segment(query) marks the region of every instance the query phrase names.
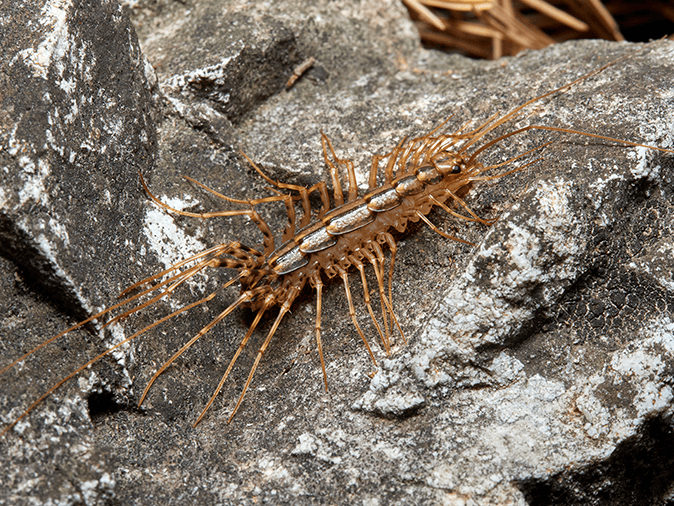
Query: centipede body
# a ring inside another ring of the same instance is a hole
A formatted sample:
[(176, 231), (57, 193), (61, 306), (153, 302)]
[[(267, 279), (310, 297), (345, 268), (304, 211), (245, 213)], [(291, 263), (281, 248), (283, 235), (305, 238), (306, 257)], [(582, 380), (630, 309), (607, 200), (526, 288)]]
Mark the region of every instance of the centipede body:
[[(261, 254), (258, 256), (263, 256), (267, 259), (273, 257), (273, 253), (274, 249), (270, 249), (265, 246), (264, 251), (256, 250), (256, 254), (257, 253)], [(289, 265), (288, 263), (287, 272), (281, 273), (284, 275), (288, 275), (293, 272), (295, 272), (293, 263), (291, 258)], [(291, 245), (289, 250), (284, 253), (282, 252), (278, 254), (276, 258), (282, 258), (284, 254), (289, 254), (293, 252), (293, 248), (300, 246), (297, 244), (293, 245), (295, 246)], [(459, 193), (458, 189), (455, 189), (458, 197), (462, 197), (463, 193)], [(419, 164), (421, 165), (417, 164), (416, 169), (423, 168), (423, 163)], [(405, 231), (405, 227), (401, 225), (400, 232)], [(443, 159), (435, 162), (438, 163), (442, 162), (445, 160)], [(354, 248), (352, 245), (347, 248), (353, 250)], [(355, 221), (360, 224), (365, 223), (362, 221)], [(331, 272), (333, 278), (335, 275), (335, 271)], [(296, 295), (295, 293), (291, 302), (293, 302)], [(347, 266), (343, 266), (342, 269), (346, 270)], [(401, 174), (400, 177), (402, 178), (406, 174)], [(438, 174), (432, 174), (431, 177), (434, 177)], [(392, 222), (389, 227), (395, 226)], [(356, 275), (351, 274), (354, 280)], [(296, 237), (294, 233), (289, 236)], [(364, 227), (371, 222), (369, 222), (362, 226)], [(402, 205), (401, 203), (397, 203), (398, 206)], [(325, 266), (322, 268), (327, 269), (327, 267)], [(407, 174), (408, 177), (412, 174)], [(431, 163), (430, 167), (433, 168)], [(326, 213), (330, 216), (329, 212)], [(437, 168), (435, 168), (435, 169), (437, 173)], [(421, 213), (425, 215), (427, 213)], [(375, 234), (369, 234), (371, 236)], [(288, 242), (287, 240), (283, 242)], [(297, 255), (294, 256), (297, 258)]]

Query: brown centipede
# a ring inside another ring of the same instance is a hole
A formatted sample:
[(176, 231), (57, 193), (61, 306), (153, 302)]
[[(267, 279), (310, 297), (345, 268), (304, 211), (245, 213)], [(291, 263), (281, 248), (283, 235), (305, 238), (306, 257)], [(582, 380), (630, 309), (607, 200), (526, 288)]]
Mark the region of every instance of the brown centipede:
[[(148, 307), (170, 294), (198, 273), (217, 266), (235, 270), (237, 275), (214, 292), (163, 317), (98, 355), (60, 381), (2, 429), (3, 435), (65, 382), (119, 347), (178, 315), (212, 300), (219, 292), (238, 282), (241, 288), (239, 297), (192, 338), (158, 369), (146, 387), (139, 402), (143, 402), (158, 376), (191, 346), (240, 306), (250, 306), (255, 316), (216, 388), (194, 424), (203, 419), (264, 315), (275, 306), (280, 309), (257, 354), (244, 386), (229, 417), (230, 422), (239, 409), (265, 351), (279, 330), (282, 320), (307, 284), (315, 290), (317, 307), (315, 336), (326, 389), (328, 382), (321, 339), (321, 309), (324, 278), (338, 278), (343, 282), (352, 321), (374, 364), (376, 358), (356, 318), (349, 283), (349, 270), (357, 270), (364, 287), (364, 301), (386, 352), (390, 351), (393, 334), (403, 332), (394, 310), (391, 284), (397, 245), (391, 230), (404, 234), (410, 222), (421, 221), (445, 238), (466, 242), (439, 229), (426, 216), (436, 206), (458, 219), (488, 225), (494, 221), (481, 218), (462, 200), (476, 182), (501, 178), (528, 167), (539, 159), (493, 175), (487, 174), (547, 147), (551, 140), (501, 163), (485, 166), (479, 161), (480, 155), (503, 140), (530, 130), (543, 130), (649, 148), (669, 153), (674, 151), (566, 128), (531, 125), (508, 132), (490, 140), (484, 140), (487, 135), (520, 115), (526, 107), (551, 95), (561, 92), (617, 63), (621, 58), (560, 87), (532, 99), (502, 115), (495, 115), (476, 127), (464, 125), (454, 132), (442, 133), (447, 120), (427, 134), (408, 140), (403, 139), (387, 153), (373, 156), (366, 194), (359, 196), (353, 162), (339, 158), (327, 136), (321, 135), (323, 153), (332, 184), (332, 200), (325, 180), (307, 187), (274, 181), (244, 155), (263, 179), (275, 189), (274, 195), (253, 200), (233, 199), (189, 178), (193, 182), (217, 197), (244, 208), (207, 213), (193, 213), (172, 208), (154, 196), (141, 174), (141, 185), (157, 205), (175, 214), (202, 219), (246, 215), (257, 225), (264, 238), (261, 247), (255, 248), (236, 242), (223, 243), (184, 260), (131, 286), (120, 295), (125, 299), (45, 341), (1, 370), (1, 375), (26, 358), (67, 333), (95, 319), (121, 311), (106, 322), (107, 326)], [(258, 204), (282, 201), (286, 209), (288, 224), (281, 236), (281, 245), (277, 247), (271, 230), (256, 210)], [(371, 266), (376, 276), (382, 315), (374, 316), (364, 269)], [(309, 197), (317, 193), (323, 206), (314, 214)], [(340, 168), (346, 171), (348, 184), (345, 193), (340, 180)], [(296, 201), (301, 204), (302, 218), (296, 221)], [(384, 253), (386, 248), (391, 251), (388, 270)], [(120, 309), (136, 300), (139, 304), (127, 310)]]

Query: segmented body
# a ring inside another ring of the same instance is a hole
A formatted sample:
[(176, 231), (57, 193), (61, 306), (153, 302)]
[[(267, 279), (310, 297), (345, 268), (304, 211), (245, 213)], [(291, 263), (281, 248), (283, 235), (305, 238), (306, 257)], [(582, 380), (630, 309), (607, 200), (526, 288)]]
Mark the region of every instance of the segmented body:
[[(226, 197), (195, 181), (201, 187), (223, 199), (244, 206), (240, 209), (206, 213), (192, 213), (171, 208), (154, 196), (141, 176), (141, 182), (150, 197), (161, 207), (180, 215), (204, 218), (246, 215), (257, 225), (264, 237), (262, 248), (258, 249), (235, 242), (217, 245), (135, 284), (123, 292), (124, 300), (51, 338), (5, 367), (1, 374), (63, 335), (95, 319), (120, 311), (103, 326), (108, 326), (169, 296), (186, 281), (205, 269), (219, 267), (234, 269), (238, 274), (219, 289), (147, 326), (90, 360), (58, 382), (1, 431), (3, 435), (62, 384), (108, 354), (158, 325), (211, 300), (224, 288), (239, 281), (241, 288), (239, 297), (175, 353), (153, 376), (140, 399), (141, 404), (157, 377), (198, 340), (240, 306), (250, 306), (257, 314), (242, 340), (217, 388), (196, 422), (200, 421), (214, 400), (263, 315), (274, 306), (280, 306), (280, 310), (257, 355), (230, 419), (239, 408), (261, 358), (296, 298), (309, 283), (316, 292), (317, 308), (315, 329), (317, 345), (327, 389), (327, 380), (321, 342), (321, 303), (324, 277), (342, 279), (349, 304), (350, 316), (373, 361), (375, 357), (356, 319), (348, 281), (350, 270), (356, 269), (364, 286), (364, 301), (388, 354), (392, 329), (395, 325), (402, 335), (392, 304), (391, 281), (396, 250), (392, 229), (404, 233), (409, 223), (421, 220), (443, 237), (465, 242), (438, 229), (426, 217), (433, 207), (440, 207), (457, 218), (489, 225), (494, 222), (478, 217), (462, 199), (476, 181), (500, 178), (527, 167), (531, 162), (494, 175), (484, 174), (546, 147), (546, 143), (497, 165), (484, 166), (478, 161), (480, 154), (504, 139), (531, 130), (543, 130), (579, 135), (670, 152), (674, 151), (570, 129), (533, 125), (508, 132), (488, 141), (483, 141), (486, 135), (520, 115), (524, 108), (551, 95), (562, 91), (620, 61), (616, 60), (568, 84), (530, 100), (501, 116), (496, 115), (471, 130), (464, 127), (452, 133), (438, 133), (444, 124), (426, 135), (401, 143), (385, 155), (373, 157), (366, 194), (359, 198), (353, 162), (338, 159), (327, 137), (322, 136), (324, 157), (330, 172), (333, 190), (332, 207), (325, 180), (309, 188), (272, 181), (251, 161), (264, 179), (278, 189), (275, 196), (245, 201)], [(276, 201), (285, 203), (289, 223), (282, 235), (282, 245), (276, 249), (272, 232), (255, 209), (258, 204)], [(379, 290), (384, 328), (380, 326), (371, 307), (365, 274), (367, 263), (374, 269)], [(317, 191), (323, 204), (313, 220), (308, 196)], [(346, 203), (339, 175), (339, 166), (346, 170), (348, 186)], [(385, 289), (384, 246), (390, 250), (387, 294)], [(301, 201), (302, 217), (296, 225), (295, 203)], [(146, 297), (150, 298), (128, 310), (122, 307)]]
[[(259, 268), (262, 279), (258, 281), (256, 277), (242, 279), (242, 291), (248, 290), (257, 285), (267, 286), (269, 291), (274, 293), (274, 300), (283, 300), (292, 289), (301, 291), (306, 283), (323, 273), (331, 279), (354, 265), (354, 261), (367, 261), (381, 254), (375, 245), (390, 245), (393, 239), (389, 232), (391, 228), (404, 233), (409, 221), (418, 222), (421, 215), (427, 215), (433, 206), (445, 202), (448, 198), (465, 194), (472, 183), (460, 158), (446, 158), (439, 163), (433, 159), (433, 154), (424, 153), (430, 160), (421, 165), (411, 164), (408, 171), (379, 187), (369, 191), (362, 197), (332, 209), (323, 216), (301, 230), (271, 254)], [(251, 304), (254, 308), (260, 305), (257, 299)], [(446, 155), (442, 150), (434, 155)], [(479, 172), (474, 166), (473, 173)]]
[[(321, 297), (324, 275), (328, 278), (342, 277), (349, 304), (350, 316), (374, 363), (376, 359), (356, 319), (347, 273), (352, 266), (358, 270), (364, 287), (364, 299), (370, 315), (379, 333), (386, 352), (390, 353), (390, 331), (394, 324), (403, 335), (391, 303), (391, 280), (396, 248), (395, 241), (389, 230), (406, 231), (408, 221), (424, 220), (437, 232), (449, 238), (467, 242), (443, 233), (425, 218), (435, 204), (464, 219), (489, 224), (472, 213), (461, 199), (481, 173), (489, 169), (472, 160), (469, 166), (462, 155), (451, 149), (459, 142), (473, 137), (475, 132), (435, 135), (437, 129), (425, 136), (402, 143), (386, 155), (374, 157), (370, 174), (370, 190), (359, 199), (352, 161), (338, 159), (327, 137), (322, 137), (325, 160), (331, 171), (335, 207), (331, 209), (325, 182), (321, 182), (310, 189), (272, 181), (249, 159), (254, 168), (270, 183), (280, 188), (299, 191), (304, 212), (297, 233), (295, 227), (294, 198), (289, 194), (247, 202), (251, 209), (243, 211), (226, 211), (227, 215), (248, 214), (264, 234), (263, 252), (234, 242), (218, 248), (199, 264), (206, 266), (238, 269), (241, 292), (240, 298), (172, 357), (155, 375), (146, 389), (144, 396), (158, 375), (195, 341), (238, 306), (247, 305), (258, 312), (214, 394), (197, 422), (201, 419), (219, 391), (251, 334), (267, 310), (274, 306), (282, 307), (258, 355), (231, 418), (236, 412), (261, 358), (284, 316), (308, 282), (317, 292), (316, 339), (326, 387), (328, 383), (321, 341)], [(265, 222), (253, 209), (255, 205), (274, 200), (285, 200), (289, 222), (283, 234), (283, 244), (276, 250), (273, 236)], [(368, 262), (374, 270), (378, 281), (384, 331), (378, 323), (371, 306), (364, 269)], [(320, 193), (323, 206), (312, 223), (308, 195), (315, 190)], [(345, 204), (338, 172), (338, 165), (346, 166), (349, 181), (348, 200)], [(384, 270), (385, 258), (382, 247), (387, 245), (391, 252), (388, 296), (384, 288)], [(471, 216), (464, 216), (453, 211), (444, 204), (449, 198), (464, 206)], [(381, 161), (385, 161), (385, 184), (377, 186), (377, 175)], [(195, 216), (169, 207), (153, 196), (143, 180), (143, 185), (153, 200), (163, 207), (177, 213)], [(328, 147), (335, 162), (328, 156)], [(229, 201), (243, 202), (221, 196)], [(213, 217), (214, 213), (200, 217)], [(217, 195), (214, 191), (196, 183)]]

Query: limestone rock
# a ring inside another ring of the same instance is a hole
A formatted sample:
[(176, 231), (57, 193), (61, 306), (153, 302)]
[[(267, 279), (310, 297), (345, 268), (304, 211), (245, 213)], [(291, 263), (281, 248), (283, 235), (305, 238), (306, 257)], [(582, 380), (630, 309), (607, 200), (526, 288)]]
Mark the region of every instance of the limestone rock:
[[(450, 504), (648, 504), (667, 498), (672, 482), (672, 369), (674, 364), (673, 155), (569, 133), (532, 130), (500, 140), (479, 155), (483, 165), (497, 165), (552, 140), (551, 144), (492, 173), (541, 159), (508, 177), (476, 183), (465, 203), (480, 216), (499, 219), (493, 227), (461, 221), (437, 210), (428, 217), (440, 228), (476, 245), (455, 243), (418, 224), (399, 237), (392, 300), (409, 345), (397, 335), (392, 356), (386, 357), (364, 305), (359, 275), (350, 276), (358, 319), (379, 363), (375, 368), (352, 325), (342, 284), (330, 284), (323, 299), (323, 338), (330, 389), (326, 394), (314, 342), (315, 297), (309, 289), (282, 323), (232, 424), (226, 423), (270, 322), (256, 333), (202, 424), (192, 428), (252, 321), (251, 311), (237, 310), (190, 349), (158, 379), (140, 409), (135, 406), (154, 371), (237, 297), (235, 288), (137, 339), (129, 348), (95, 364), (40, 405), (1, 440), (0, 503), (121, 504), (213, 503)], [(540, 100), (477, 145), (527, 125), (547, 125), (673, 148), (674, 114), (671, 87), (673, 45), (664, 41), (647, 46), (590, 41), (565, 44), (491, 63), (422, 50), (402, 7), (394, 2), (320, 2), (308, 8), (293, 1), (244, 5), (235, 2), (135, 3), (128, 7), (140, 44), (124, 10), (114, 2), (45, 2), (1, 8), (5, 19), (30, 14), (32, 23), (12, 24), (2, 41), (0, 233), (1, 367), (98, 308), (113, 305), (120, 290), (210, 246), (235, 240), (257, 247), (263, 237), (243, 216), (201, 220), (172, 214), (152, 203), (140, 184), (138, 170), (159, 200), (179, 210), (206, 212), (236, 208), (181, 177), (190, 177), (229, 197), (246, 200), (271, 194), (240, 153), (245, 152), (274, 179), (307, 186), (327, 177), (319, 131), (329, 136), (339, 157), (353, 159), (362, 192), (366, 187), (371, 156), (389, 151), (405, 137), (422, 135), (450, 118), (443, 131), (467, 130), (621, 57), (625, 59), (565, 91)], [(219, 288), (231, 274), (218, 268), (192, 280), (167, 300), (104, 331), (94, 325), (66, 337), (0, 376), (0, 420), (7, 425), (56, 381), (116, 341)], [(286, 221), (283, 204), (271, 203), (260, 211), (273, 230), (282, 231)], [(296, 66), (312, 56), (316, 63), (290, 88), (284, 87)]]

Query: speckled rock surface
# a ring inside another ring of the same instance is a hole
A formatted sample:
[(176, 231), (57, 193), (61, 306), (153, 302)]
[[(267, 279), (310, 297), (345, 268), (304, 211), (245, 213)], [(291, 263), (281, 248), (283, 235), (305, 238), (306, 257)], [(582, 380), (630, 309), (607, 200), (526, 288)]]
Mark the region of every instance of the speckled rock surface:
[[(477, 184), (465, 201), (479, 216), (500, 218), (492, 228), (458, 221), (440, 210), (429, 215), (434, 224), (476, 245), (451, 242), (418, 224), (399, 236), (393, 295), (396, 312), (410, 344), (398, 339), (391, 358), (384, 355), (363, 302), (357, 275), (350, 276), (358, 318), (380, 364), (375, 368), (352, 325), (342, 285), (330, 284), (323, 299), (323, 336), (330, 390), (326, 394), (313, 339), (315, 297), (309, 290), (284, 320), (233, 423), (226, 423), (270, 322), (256, 334), (202, 424), (192, 428), (253, 318), (249, 310), (237, 310), (161, 375), (141, 408), (135, 407), (153, 372), (237, 296), (233, 287), (206, 304), (151, 331), (116, 356), (103, 359), (45, 401), (1, 440), (0, 504), (291, 504), (665, 504), (674, 480), (672, 417), (674, 349), (674, 156), (566, 133), (531, 130), (500, 141), (479, 156), (482, 164), (498, 164), (551, 140), (555, 143), (514, 163), (539, 162), (506, 177)], [(99, 307), (112, 305), (121, 289), (205, 248), (235, 239), (256, 247), (262, 236), (245, 217), (200, 220), (169, 214), (152, 203), (139, 185), (138, 169), (163, 203), (195, 212), (236, 208), (181, 178), (185, 174), (239, 200), (268, 194), (264, 183), (238, 152), (249, 154), (271, 177), (306, 186), (326, 177), (319, 132), (326, 132), (340, 157), (353, 159), (364, 189), (372, 154), (386, 152), (403, 138), (427, 132), (452, 115), (446, 131), (480, 123), (627, 54), (627, 58), (565, 92), (537, 102), (489, 138), (532, 124), (562, 127), (673, 148), (674, 98), (671, 89), (674, 45), (665, 41), (647, 47), (582, 41), (491, 63), (423, 51), (399, 4), (378, 2), (317, 4), (300, 15), (297, 3), (136, 3), (130, 9), (131, 23), (115, 2), (76, 3), (64, 0), (2, 7), (3, 24), (28, 11), (34, 22), (14, 25), (2, 41), (0, 233), (0, 368)], [(211, 270), (177, 290), (172, 298), (103, 332), (93, 325), (71, 334), (0, 376), (0, 422), (9, 423), (50, 385), (122, 337), (217, 289), (230, 275)], [(274, 231), (283, 229), (284, 207), (273, 202), (260, 210)], [(312, 56), (316, 63), (288, 91), (283, 87), (295, 67)]]

